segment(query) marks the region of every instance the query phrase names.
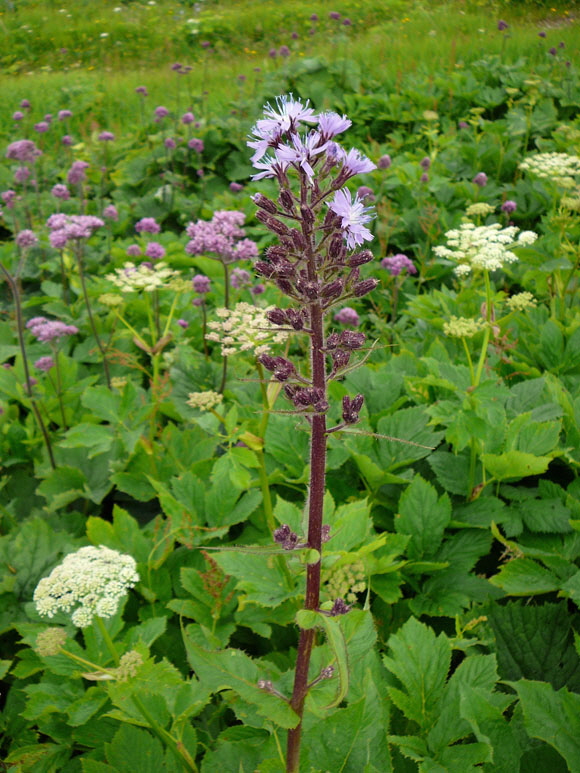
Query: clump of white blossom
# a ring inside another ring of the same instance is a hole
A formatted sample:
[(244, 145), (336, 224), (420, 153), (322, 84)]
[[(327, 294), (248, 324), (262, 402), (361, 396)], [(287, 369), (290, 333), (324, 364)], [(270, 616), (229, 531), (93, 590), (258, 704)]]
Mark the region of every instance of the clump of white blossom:
[(127, 681), (136, 675), (140, 667), (144, 662), (141, 654), (135, 650), (131, 650), (121, 656), (118, 667), (115, 670), (115, 675), (118, 681)]
[(82, 628), (88, 627), (92, 622), (94, 616), (111, 617), (116, 613), (120, 602), (127, 592), (139, 579), (134, 559), (130, 556), (104, 546), (95, 547), (87, 546), (67, 556), (60, 565), (55, 568), (48, 577), (42, 579), (35, 590), (33, 598), (37, 610), (40, 615), (51, 618), (58, 612), (72, 613), (71, 618), (73, 624)]
[(55, 627), (50, 627), (37, 635), (34, 648), (37, 654), (42, 657), (58, 655), (65, 643), (67, 638), (67, 633), (63, 628)]
[(560, 202), (561, 206), (573, 212), (580, 212), (580, 196), (577, 191), (576, 193), (570, 196), (563, 196)]
[(476, 202), (467, 207), (466, 213), (468, 217), (473, 217), (480, 216), (484, 217), (494, 212), (494, 207), (485, 202)]
[(228, 356), (245, 351), (253, 351), (257, 356), (269, 352), (271, 343), (282, 343), (288, 338), (288, 333), (281, 330), (270, 322), (267, 317), (267, 312), (275, 307), (270, 306), (262, 309), (245, 302), (239, 302), (233, 309), (221, 308), (216, 309), (216, 314), (221, 320), (208, 322), (208, 328), (212, 331), (206, 335), (206, 339), (220, 343), (222, 356)]
[(163, 261), (155, 264), (143, 263), (138, 266), (131, 262), (126, 262), (122, 268), (116, 269), (114, 273), (107, 274), (105, 278), (112, 282), (124, 292), (133, 292), (143, 290), (147, 292), (151, 292), (157, 289), (172, 287), (179, 276), (179, 272), (172, 270)]
[(580, 157), (563, 153), (551, 152), (549, 153), (541, 153), (527, 158), (519, 164), (519, 168), (529, 172), (541, 178), (548, 179), (560, 186), (566, 188), (571, 188), (575, 186), (576, 182), (575, 178), (580, 175)]
[(486, 322), (480, 319), (478, 320), (470, 318), (451, 316), (450, 320), (444, 323), (443, 328), (444, 334), (450, 337), (465, 338), (470, 338), (474, 336), (486, 326)]
[(201, 411), (207, 411), (219, 405), (223, 400), (223, 395), (214, 391), (208, 390), (209, 391), (201, 392), (189, 393), (187, 403), (190, 407), (197, 408)]
[(333, 570), (326, 582), (327, 591), (332, 598), (341, 598), (350, 603), (357, 602), (357, 594), (365, 591), (367, 587), (365, 569), (363, 563), (359, 561), (355, 563), (337, 568)]
[(536, 306), (537, 302), (533, 295), (529, 292), (525, 291), (514, 295), (507, 299), (506, 304), (511, 311), (523, 311), (529, 308), (532, 308)]
[(438, 257), (449, 258), (458, 262), (454, 270), (458, 276), (464, 276), (477, 269), (492, 271), (502, 268), (506, 264), (514, 262), (518, 259), (512, 249), (514, 247), (531, 245), (537, 238), (537, 234), (530, 231), (523, 231), (517, 236), (519, 228), (512, 226), (504, 228), (498, 223), (481, 226), (469, 222), (463, 224), (458, 228), (446, 232), (447, 246), (438, 246), (433, 249)]

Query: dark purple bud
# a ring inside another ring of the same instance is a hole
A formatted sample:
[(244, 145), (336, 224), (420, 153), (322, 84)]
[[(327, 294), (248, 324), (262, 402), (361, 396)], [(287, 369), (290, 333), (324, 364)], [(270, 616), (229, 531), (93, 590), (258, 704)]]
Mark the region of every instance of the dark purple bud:
[(370, 250), (364, 250), (363, 252), (357, 253), (349, 258), (348, 263), (349, 266), (354, 267), (362, 265), (367, 263), (373, 260), (374, 256)]
[(287, 324), (286, 312), (278, 308), (274, 308), (276, 309), (272, 309), (266, 313), (267, 318), (272, 324), (279, 325), (283, 325)]
[(280, 278), (275, 281), (277, 286), (285, 295), (293, 295), (293, 286), (291, 282), (286, 279)]
[(348, 275), (347, 280), (347, 285), (351, 285), (356, 282), (357, 282), (360, 277), (360, 271), (359, 267), (355, 267), (353, 268), (352, 268)]
[(297, 390), (292, 399), (296, 407), (307, 407), (312, 405), (313, 400), (312, 389), (307, 389), (301, 388)]
[(341, 295), (343, 291), (344, 287), (344, 283), (342, 279), (338, 278), (333, 281), (323, 286), (320, 292), (320, 296), (324, 298), (335, 298)]
[(357, 297), (361, 297), (367, 294), (372, 291), (377, 287), (379, 283), (377, 279), (373, 278), (369, 278), (361, 281), (356, 284), (353, 289), (353, 294)]
[(345, 614), (349, 612), (351, 608), (342, 598), (337, 598), (334, 602), (329, 614), (331, 616), (337, 616)]
[(364, 333), (345, 330), (340, 335), (340, 343), (339, 345), (347, 349), (354, 350), (361, 348), (364, 344), (366, 337)]
[(294, 397), (299, 388), (294, 385), (288, 384), (284, 386), (284, 392), (286, 397), (293, 402), (294, 402)]
[(256, 193), (252, 198), (255, 204), (262, 209), (272, 214), (276, 214), (278, 210), (276, 204), (261, 193)]
[(289, 536), (292, 533), (289, 525), (285, 524), (274, 531), (273, 538), (276, 543), (282, 544)]
[(320, 293), (320, 286), (318, 282), (314, 281), (309, 281), (301, 278), (297, 281), (296, 286), (297, 290), (302, 294), (309, 300), (315, 300), (319, 297)]
[(278, 381), (282, 382), (286, 381), (295, 374), (295, 368), (293, 364), (288, 360), (282, 357), (277, 357), (275, 366), (274, 371), (274, 376)]
[(304, 318), (302, 314), (298, 311), (294, 309), (288, 309), (286, 312), (286, 318), (288, 323), (293, 329), (298, 331), (304, 329)]
[(507, 23), (505, 20), (500, 19), (497, 23), (497, 27), (499, 31), (503, 31), (507, 29), (509, 25)]
[(287, 190), (283, 189), (280, 194), (279, 199), (281, 205), (286, 211), (291, 212), (294, 210), (294, 201), (291, 193)]
[(335, 233), (331, 238), (330, 243), (328, 249), (328, 255), (332, 258), (336, 258), (340, 256), (343, 250), (344, 238), (342, 233)]
[(327, 400), (323, 399), (314, 404), (314, 410), (318, 413), (323, 413), (327, 412), (330, 406)]
[(274, 371), (276, 367), (276, 362), (278, 358), (271, 356), (267, 354), (261, 354), (258, 358), (258, 362), (264, 366), (268, 371)]
[(331, 350), (338, 346), (340, 341), (340, 337), (338, 333), (333, 333), (328, 336), (326, 343), (326, 349)]
[(355, 411), (359, 413), (364, 403), (364, 397), (362, 394), (358, 394), (352, 399), (351, 404), (351, 408)]
[(306, 241), (303, 235), (299, 230), (295, 229), (291, 229), (290, 233), (292, 240), (292, 246), (296, 248), (299, 251), (303, 251), (306, 249), (307, 245)]
[(275, 272), (275, 268), (272, 264), (265, 261), (257, 261), (254, 265), (255, 271), (259, 274), (268, 278), (272, 277)]
[(546, 38), (546, 32), (544, 31), (540, 31), (538, 34), (538, 36), (542, 38)]
[(431, 161), (429, 157), (424, 157), (420, 162), (420, 166), (425, 170), (429, 169), (431, 165)]
[(278, 277), (283, 278), (293, 278), (296, 272), (295, 266), (291, 263), (287, 261), (282, 261), (276, 264), (273, 269), (273, 274)]
[(278, 245), (273, 245), (266, 250), (266, 254), (268, 258), (274, 262), (287, 258), (287, 250), (286, 250)]
[(355, 424), (359, 419), (359, 413), (364, 401), (363, 395), (359, 395), (352, 399), (347, 396), (343, 397), (342, 405), (343, 409), (342, 414), (342, 418), (346, 424)]
[(313, 211), (308, 207), (302, 206), (300, 209), (302, 218), (305, 223), (310, 226), (314, 223), (315, 217)]
[(347, 366), (350, 360), (351, 353), (342, 349), (337, 349), (332, 352), (332, 358), (333, 362), (334, 370), (338, 370), (339, 369)]

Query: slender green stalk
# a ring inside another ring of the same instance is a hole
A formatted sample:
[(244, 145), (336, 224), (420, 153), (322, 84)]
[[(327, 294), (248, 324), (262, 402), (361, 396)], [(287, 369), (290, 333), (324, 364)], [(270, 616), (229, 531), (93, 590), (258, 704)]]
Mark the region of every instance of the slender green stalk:
[(100, 339), (93, 316), (86, 286), (86, 282), (83, 267), (82, 255), (80, 246), (76, 245), (74, 249), (77, 262), (82, 290), (92, 332), (102, 357), (102, 363), (105, 375), (106, 382), (109, 389), (111, 388), (110, 372), (105, 349)]
[(95, 618), (97, 625), (105, 643), (116, 665), (118, 666), (120, 662), (120, 658), (118, 654), (117, 650), (111, 637), (107, 629), (103, 620), (100, 616), (96, 615)]

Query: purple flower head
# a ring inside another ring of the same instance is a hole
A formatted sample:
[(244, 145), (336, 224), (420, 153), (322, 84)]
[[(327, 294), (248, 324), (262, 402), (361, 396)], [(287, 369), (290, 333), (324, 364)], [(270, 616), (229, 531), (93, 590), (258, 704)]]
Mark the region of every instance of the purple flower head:
[(38, 243), (38, 238), (33, 231), (29, 230), (21, 230), (16, 236), (15, 240), (18, 247), (22, 248), (26, 248), (34, 246)]
[(266, 288), (263, 284), (259, 283), (257, 284), (251, 288), (250, 292), (254, 295), (256, 296), (264, 293)]
[(31, 174), (31, 170), (26, 166), (22, 166), (17, 168), (14, 174), (14, 181), (17, 183), (22, 184), (27, 181)]
[(555, 47), (551, 47), (548, 53), (553, 56), (556, 56), (557, 52), (557, 50)]
[(512, 200), (505, 200), (501, 206), (502, 211), (507, 214), (511, 214), (516, 211), (517, 207), (517, 203)]
[(231, 286), (237, 289), (248, 286), (252, 283), (252, 275), (247, 270), (239, 268), (234, 268), (231, 275), (230, 282)]
[(545, 31), (540, 31), (538, 34), (538, 36), (542, 38), (546, 38), (546, 36), (547, 36)]
[(350, 307), (344, 307), (337, 312), (334, 316), (334, 320), (340, 324), (346, 325), (354, 327), (358, 327), (360, 323), (360, 319), (358, 314), (355, 310)]
[(426, 171), (429, 170), (430, 166), (431, 166), (431, 162), (430, 158), (426, 156), (420, 162), (420, 167)]
[(461, 121), (458, 123), (458, 127), (463, 130), (469, 128), (469, 123), (465, 122), (466, 121)]
[(161, 120), (169, 115), (169, 110), (164, 106), (157, 106), (154, 111), (155, 118), (158, 120)]
[(186, 329), (189, 327), (189, 322), (188, 322), (184, 319), (178, 319), (176, 322), (181, 328)]
[(46, 224), (51, 232), (49, 239), (53, 247), (60, 249), (70, 240), (87, 239), (91, 236), (96, 229), (104, 226), (104, 221), (97, 217), (86, 215), (74, 215), (56, 214), (49, 217)]
[(199, 297), (192, 299), (192, 305), (199, 307), (203, 305), (204, 301), (204, 299), (200, 297)]
[(199, 154), (203, 153), (204, 147), (204, 143), (202, 139), (196, 138), (191, 138), (187, 144), (189, 149), (193, 150)]
[(317, 131), (313, 131), (308, 134), (304, 140), (297, 134), (291, 135), (292, 146), (288, 145), (280, 145), (275, 151), (275, 155), (278, 162), (286, 165), (291, 164), (301, 167), (307, 175), (310, 182), (312, 182), (314, 172), (311, 165), (314, 161), (315, 156), (319, 154), (325, 150), (327, 144), (321, 144), (321, 139), (320, 135)]
[(273, 48), (271, 48), (268, 54), (270, 58), (275, 59), (277, 56), (277, 49)]
[(329, 18), (334, 20), (338, 20), (341, 18), (341, 14), (337, 12), (330, 12), (329, 14)]
[(352, 21), (348, 18), (344, 18), (342, 22), (342, 25), (345, 26), (350, 26), (352, 25)]
[(17, 199), (17, 195), (15, 191), (11, 190), (8, 190), (1, 193), (0, 197), (7, 209), (13, 209), (15, 204), (15, 200)]
[(103, 217), (110, 220), (118, 221), (119, 217), (117, 209), (114, 205), (109, 205), (103, 209)]
[(184, 125), (188, 125), (194, 123), (195, 119), (195, 115), (191, 112), (187, 112), (182, 115), (181, 121)]
[(405, 254), (397, 254), (393, 256), (384, 258), (381, 262), (381, 266), (389, 272), (394, 278), (405, 271), (409, 274), (416, 274), (417, 270), (411, 260)]
[(38, 156), (42, 155), (42, 151), (38, 149), (33, 141), (24, 139), (13, 142), (9, 145), (6, 152), (6, 158), (18, 161), (24, 163), (33, 163)]
[(112, 132), (108, 131), (102, 131), (98, 136), (98, 140), (104, 142), (108, 142), (113, 141), (115, 140), (115, 136)]
[(49, 124), (51, 124), (52, 123), (53, 115), (49, 113), (47, 113), (46, 115), (45, 113), (44, 120)]
[(67, 182), (72, 185), (79, 184), (86, 180), (86, 176), (85, 171), (89, 166), (88, 162), (82, 161), (74, 161), (67, 175)]
[(421, 175), (420, 180), (421, 183), (425, 183), (429, 182), (429, 176), (427, 172), (425, 172)]
[(51, 190), (52, 196), (58, 199), (62, 200), (66, 200), (70, 199), (70, 193), (66, 185), (62, 184), (55, 184)]
[(245, 238), (245, 232), (242, 226), (245, 220), (244, 212), (232, 211), (215, 211), (211, 221), (200, 220), (188, 224), (186, 232), (190, 240), (184, 250), (191, 255), (198, 255), (206, 253), (213, 253), (222, 261), (226, 263), (256, 258), (258, 254), (257, 245), (251, 240)]
[(500, 19), (497, 23), (497, 28), (499, 31), (503, 31), (507, 29), (509, 26), (505, 20)]
[(309, 17), (310, 19), (310, 21), (315, 22), (319, 20), (318, 14), (314, 13)]
[(139, 86), (135, 88), (135, 93), (136, 93), (144, 97), (148, 95), (148, 91), (146, 87), (144, 86)]
[(71, 146), (73, 143), (73, 138), (69, 135), (64, 135), (61, 139), (61, 143), (65, 146)]
[(347, 179), (355, 175), (367, 173), (376, 169), (376, 165), (365, 156), (360, 153), (357, 149), (353, 148), (344, 156), (341, 173), (341, 177)]
[(149, 242), (146, 247), (145, 251), (145, 255), (150, 258), (154, 260), (160, 260), (165, 257), (166, 251), (164, 247), (160, 244), (156, 242)]
[(377, 164), (377, 168), (383, 170), (390, 168), (392, 163), (390, 155), (386, 154), (379, 158)]
[(349, 128), (352, 124), (352, 121), (343, 115), (342, 117), (338, 114), (334, 112), (328, 112), (322, 113), (318, 116), (318, 132), (319, 132), (323, 142), (330, 139)]
[(160, 232), (161, 228), (154, 218), (146, 217), (141, 219), (136, 223), (135, 228), (136, 233), (147, 233), (156, 234)]
[(31, 108), (31, 104), (28, 99), (23, 99), (20, 104), (20, 108), (30, 110)]
[(288, 46), (284, 45), (282, 45), (279, 50), (279, 55), (284, 58), (288, 57), (290, 54), (290, 50)]
[(558, 45), (559, 50), (560, 49), (564, 49), (565, 47), (565, 43), (562, 41), (560, 41)]
[(244, 187), (243, 185), (235, 181), (230, 183), (229, 187), (232, 192), (236, 193), (241, 191), (245, 188)]
[(168, 137), (164, 140), (164, 144), (165, 148), (170, 149), (175, 149), (177, 143), (176, 142), (173, 138)]
[(473, 178), (473, 182), (480, 187), (484, 187), (487, 183), (488, 179), (487, 175), (484, 172), (480, 172)]
[(202, 48), (206, 49), (210, 48), (211, 44), (211, 42), (206, 40), (200, 42), (200, 44)]
[(210, 278), (204, 275), (199, 274), (194, 276), (192, 280), (192, 284), (194, 291), (200, 294), (205, 294), (210, 292), (210, 288), (211, 282)]
[(299, 37), (298, 33), (295, 31), (293, 31), (291, 35), (292, 40), (297, 40)]
[(357, 191), (357, 197), (362, 200), (366, 198), (370, 202), (376, 201), (373, 190), (367, 186), (360, 186)]
[(170, 66), (172, 71), (178, 71), (182, 69), (182, 64), (178, 62), (174, 63)]
[(127, 247), (126, 252), (127, 256), (132, 257), (140, 257), (142, 254), (141, 247), (137, 244), (132, 244)]
[(49, 130), (50, 126), (49, 122), (43, 121), (42, 121), (35, 124), (34, 128), (37, 133), (45, 133)]
[(264, 118), (258, 120), (252, 130), (254, 137), (248, 143), (249, 147), (255, 148), (256, 152), (252, 158), (252, 162), (257, 161), (266, 153), (269, 147), (275, 147), (283, 134), (295, 134), (302, 123), (318, 123), (318, 117), (314, 115), (314, 110), (308, 106), (309, 100), (304, 105), (291, 94), (277, 97), (274, 108), (268, 102), (264, 109)]
[(343, 189), (336, 191), (334, 198), (328, 205), (330, 209), (341, 218), (341, 224), (343, 235), (346, 240), (347, 247), (351, 249), (373, 239), (372, 233), (367, 229), (365, 224), (371, 221), (373, 216), (370, 214), (371, 208), (362, 206), (364, 205), (356, 195), (354, 201), (349, 191), (345, 187)]
[(17, 111), (15, 112), (14, 112), (12, 117), (14, 121), (19, 121), (23, 120), (24, 116), (24, 115), (21, 111)]
[(244, 74), (240, 74), (237, 76), (237, 80), (241, 83), (245, 82), (246, 81), (246, 77)]
[(72, 115), (73, 115), (71, 111), (67, 109), (63, 109), (58, 112), (58, 119), (59, 121), (63, 121), (72, 117)]
[(49, 320), (43, 317), (34, 317), (25, 325), (29, 329), (31, 333), (38, 341), (47, 342), (66, 336), (72, 335), (78, 333), (78, 327), (71, 325), (67, 325), (59, 320)]
[(200, 168), (196, 170), (196, 174), (199, 178), (203, 178), (205, 174), (203, 168)]
[(35, 361), (34, 366), (37, 369), (44, 372), (48, 372), (50, 370), (55, 366), (55, 362), (51, 356), (44, 356)]

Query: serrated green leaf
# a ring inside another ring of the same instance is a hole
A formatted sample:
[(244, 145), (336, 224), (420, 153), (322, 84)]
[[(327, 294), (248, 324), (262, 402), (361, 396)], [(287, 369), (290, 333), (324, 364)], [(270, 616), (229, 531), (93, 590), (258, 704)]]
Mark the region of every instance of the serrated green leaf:
[(86, 497), (88, 493), (88, 487), (87, 480), (84, 474), (80, 469), (70, 466), (62, 465), (53, 470), (38, 487), (38, 493), (45, 497), (47, 501), (47, 508), (51, 511), (55, 511), (69, 503), (77, 499)]
[(328, 644), (335, 659), (338, 676), (338, 686), (336, 695), (332, 702), (324, 708), (328, 709), (339, 705), (348, 693), (349, 681), (348, 652), (345, 637), (338, 620), (320, 612), (302, 609), (297, 614), (297, 622), (300, 627), (307, 630), (318, 626), (325, 631)]
[(80, 423), (68, 430), (64, 438), (59, 442), (59, 446), (65, 448), (77, 448), (84, 447), (92, 449), (89, 458), (109, 450), (114, 440), (114, 433), (111, 427), (96, 424)]
[[(383, 417), (377, 424), (377, 433), (397, 439), (392, 441), (381, 439), (376, 440), (377, 455), (381, 466), (384, 471), (394, 471), (413, 462), (428, 456), (439, 443), (445, 433), (435, 431), (428, 425), (430, 418), (424, 407), (419, 406), (396, 411), (392, 416)], [(397, 441), (409, 441), (408, 443)]]
[(417, 475), (401, 497), (399, 504), (399, 512), (395, 519), (395, 528), (398, 533), (410, 535), (411, 539), (407, 549), (407, 554), (410, 559), (430, 558), (435, 555), (442, 539), (445, 528), (450, 523), (451, 513), (451, 503), (446, 493), (439, 498), (433, 486)]
[(165, 769), (163, 747), (160, 741), (145, 730), (124, 723), (119, 729), (111, 742), (105, 745), (105, 749), (107, 760), (119, 773), (158, 773)]
[(560, 583), (555, 575), (530, 558), (516, 558), (503, 565), (499, 573), (489, 578), (489, 582), (503, 590), (506, 594), (518, 596), (534, 595), (551, 592), (559, 589)]
[(514, 729), (503, 714), (504, 709), (494, 701), (488, 691), (484, 688), (467, 685), (460, 685), (460, 701), (459, 712), (462, 720), (467, 722), (479, 742), (489, 746), (492, 755), (493, 769), (495, 773), (511, 773), (519, 769), (519, 763), (522, 751), (518, 742), (518, 738)]
[(502, 454), (483, 453), (480, 460), (495, 480), (501, 481), (514, 478), (518, 479), (541, 474), (546, 471), (553, 457), (548, 456), (539, 456), (521, 451), (516, 450), (512, 450)]

